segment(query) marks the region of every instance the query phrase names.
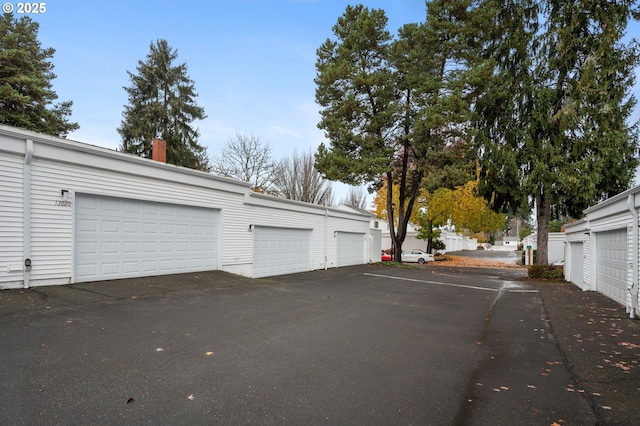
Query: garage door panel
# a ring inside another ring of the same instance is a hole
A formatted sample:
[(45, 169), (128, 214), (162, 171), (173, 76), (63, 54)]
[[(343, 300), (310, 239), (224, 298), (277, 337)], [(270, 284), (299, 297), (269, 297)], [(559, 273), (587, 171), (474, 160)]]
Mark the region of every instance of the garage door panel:
[[(177, 206), (166, 204), (78, 194), (76, 198), (75, 282), (79, 282), (179, 272), (186, 272), (217, 268), (218, 227), (219, 215), (217, 210), (186, 206)], [(207, 223), (197, 222), (198, 218), (210, 221)], [(182, 235), (177, 235), (178, 230), (184, 231)], [(182, 261), (178, 261), (178, 253)]]
[(307, 271), (311, 269), (311, 230), (305, 229), (283, 228), (256, 226), (254, 230), (254, 254), (253, 277), (260, 277), (277, 275)]
[(571, 266), (570, 276), (572, 282), (581, 287), (583, 286), (584, 282), (583, 283), (584, 250), (584, 244), (581, 242), (577, 243), (574, 242), (570, 243), (571, 251), (570, 268)]
[(603, 232), (597, 233), (597, 258), (596, 262), (597, 278), (597, 289), (604, 294), (621, 304), (625, 304), (627, 271), (628, 264), (627, 259), (628, 254), (627, 237), (627, 233), (626, 228), (612, 231)]
[(336, 238), (337, 250), (337, 267), (347, 266), (361, 264), (364, 262), (364, 257), (365, 249), (364, 240), (365, 234), (359, 233), (337, 232)]

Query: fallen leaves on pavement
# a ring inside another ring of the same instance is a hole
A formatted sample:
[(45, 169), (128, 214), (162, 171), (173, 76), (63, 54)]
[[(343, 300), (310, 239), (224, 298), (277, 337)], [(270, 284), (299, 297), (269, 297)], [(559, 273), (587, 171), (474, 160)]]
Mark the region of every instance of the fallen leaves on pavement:
[(461, 256), (450, 255), (446, 255), (443, 260), (438, 259), (437, 261), (428, 263), (429, 266), (448, 266), (465, 267), (488, 268), (496, 268), (503, 269), (507, 268), (512, 269), (524, 269), (524, 266), (513, 263), (508, 263), (504, 262), (473, 258)]

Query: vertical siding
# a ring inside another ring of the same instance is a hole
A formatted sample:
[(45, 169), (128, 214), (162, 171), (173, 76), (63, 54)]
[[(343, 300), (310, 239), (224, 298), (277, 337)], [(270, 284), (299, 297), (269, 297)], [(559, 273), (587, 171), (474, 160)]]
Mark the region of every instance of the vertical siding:
[(3, 193), (3, 200), (0, 204), (0, 249), (0, 287), (15, 287), (21, 285), (23, 278), (22, 271), (9, 271), (10, 268), (15, 269), (23, 266), (24, 238), (24, 199), (23, 180), (24, 160), (21, 156), (0, 152), (0, 181)]

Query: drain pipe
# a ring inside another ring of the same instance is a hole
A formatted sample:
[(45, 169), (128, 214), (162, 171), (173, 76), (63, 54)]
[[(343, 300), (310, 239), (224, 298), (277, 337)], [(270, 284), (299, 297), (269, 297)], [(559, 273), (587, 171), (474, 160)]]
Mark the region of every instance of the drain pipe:
[(631, 285), (628, 289), (629, 302), (630, 318), (635, 318), (636, 311), (638, 307), (638, 275), (639, 271), (638, 266), (638, 257), (640, 254), (638, 249), (639, 245), (639, 232), (638, 213), (635, 206), (635, 194), (630, 194), (628, 197), (627, 206), (632, 216), (633, 221), (632, 232), (632, 260), (631, 264), (632, 268), (632, 278)]
[(327, 264), (328, 259), (327, 256), (327, 235), (326, 231), (329, 212), (328, 208), (326, 208), (325, 211), (323, 226), (323, 232), (324, 254), (324, 268), (325, 272), (328, 269)]
[(27, 138), (26, 145), (23, 174), (23, 209), (24, 207), (23, 238), (24, 270), (23, 275), (23, 286), (26, 290), (30, 285), (31, 261), (31, 166), (33, 155), (33, 141)]

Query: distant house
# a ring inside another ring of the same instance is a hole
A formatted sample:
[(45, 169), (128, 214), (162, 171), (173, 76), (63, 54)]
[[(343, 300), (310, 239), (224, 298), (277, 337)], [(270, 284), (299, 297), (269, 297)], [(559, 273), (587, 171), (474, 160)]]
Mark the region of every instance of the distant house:
[(518, 246), (521, 240), (517, 237), (506, 237), (501, 241), (497, 241), (495, 245), (492, 248), (492, 250), (501, 251), (514, 251), (518, 250)]
[[(561, 260), (564, 260), (564, 255), (566, 236), (564, 232), (550, 232), (548, 235), (548, 258), (549, 262), (553, 262)], [(537, 232), (534, 232), (523, 239), (523, 249), (526, 249), (529, 245), (533, 250), (537, 250)]]
[[(453, 231), (442, 230), (439, 238), (445, 245), (445, 251), (449, 252), (465, 250), (477, 250), (477, 239), (468, 237)], [(403, 245), (403, 249), (418, 249), (426, 251), (427, 247), (427, 240), (418, 239), (417, 236), (420, 230), (420, 226), (410, 222), (407, 227), (407, 234)], [(383, 249), (390, 249), (392, 245), (388, 221), (379, 219), (382, 230), (381, 240)]]

